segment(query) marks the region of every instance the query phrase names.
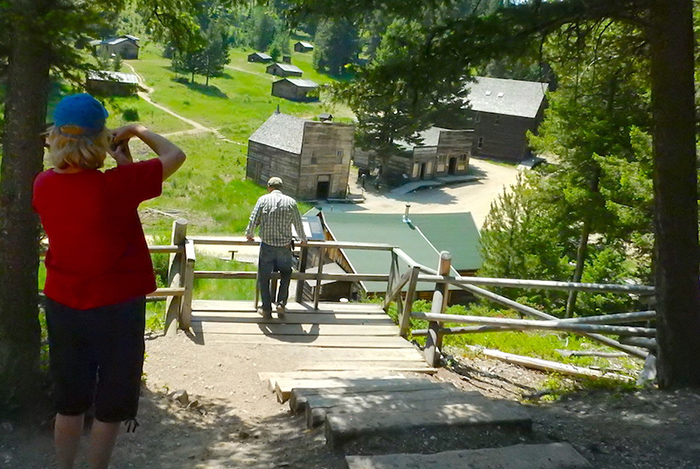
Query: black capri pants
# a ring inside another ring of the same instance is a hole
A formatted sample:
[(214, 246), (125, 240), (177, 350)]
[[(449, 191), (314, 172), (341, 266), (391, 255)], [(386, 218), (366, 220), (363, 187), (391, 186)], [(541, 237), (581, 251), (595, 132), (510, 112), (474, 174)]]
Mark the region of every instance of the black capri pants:
[(135, 419), (138, 407), (145, 348), (144, 334), (145, 330), (145, 297), (121, 303), (84, 310), (76, 310), (46, 298), (46, 316), (49, 342), (50, 370), (55, 385), (54, 400), (58, 414), (73, 416), (85, 413), (94, 403), (96, 419), (102, 422), (111, 423)]

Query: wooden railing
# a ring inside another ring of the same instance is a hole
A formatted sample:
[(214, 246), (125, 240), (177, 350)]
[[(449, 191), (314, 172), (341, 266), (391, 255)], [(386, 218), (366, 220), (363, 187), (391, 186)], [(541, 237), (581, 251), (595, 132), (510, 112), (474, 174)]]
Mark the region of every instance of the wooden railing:
[[(654, 288), (649, 286), (600, 284), (473, 277), (451, 275), (451, 255), (447, 252), (440, 253), (438, 268), (434, 269), (419, 264), (399, 248), (388, 244), (353, 243), (324, 241), (312, 241), (299, 248), (299, 270), (291, 275), (297, 282), (296, 300), (302, 302), (303, 280), (314, 279), (317, 286), (313, 292), (313, 307), (318, 310), (321, 280), (357, 282), (368, 281), (388, 283), (383, 304), (385, 310), (395, 301), (399, 314), (399, 327), (401, 336), (426, 336), (425, 357), (430, 366), (438, 366), (443, 340), (445, 335), (534, 329), (563, 331), (581, 335), (639, 358), (644, 358), (649, 353), (644, 349), (654, 348), (655, 329), (648, 327), (635, 327), (616, 324), (651, 321), (655, 318), (654, 310), (568, 319), (562, 319), (484, 289), (485, 286), (624, 294), (632, 294), (652, 299)], [(258, 245), (243, 238), (186, 236), (187, 220), (179, 219), (174, 222), (171, 246), (151, 246), (151, 252), (170, 253), (170, 263), (167, 288), (158, 289), (153, 295), (168, 296), (165, 325), (166, 335), (174, 332), (176, 328), (189, 329), (191, 324), (193, 286), (196, 278), (219, 279), (257, 279), (255, 271), (195, 271), (195, 245), (246, 246)], [(389, 252), (391, 256), (388, 274), (323, 273), (324, 261), (330, 253), (350, 249), (359, 249)], [(458, 289), (503, 305), (519, 313), (536, 319), (509, 319), (445, 314), (450, 289)], [(427, 313), (415, 312), (412, 308), (419, 282), (435, 283), (431, 311)], [(310, 250), (316, 250), (318, 270), (314, 273), (306, 273)], [(410, 318), (428, 320), (428, 329), (410, 330)], [(615, 340), (603, 334), (617, 335), (628, 339)], [(444, 327), (444, 323), (466, 324), (458, 327)], [(258, 301), (258, 293), (256, 284), (255, 307)]]
[[(649, 328), (610, 325), (621, 322), (630, 323), (653, 320), (656, 316), (654, 311), (647, 311), (561, 320), (551, 315), (476, 286), (486, 286), (625, 294), (633, 294), (650, 298), (654, 293), (654, 288), (649, 286), (597, 284), (584, 283), (450, 276), (451, 254), (442, 252), (440, 259), (438, 271), (431, 271), (427, 275), (420, 273), (431, 270), (414, 266), (401, 275), (395, 287), (385, 299), (385, 304), (396, 301), (400, 312), (399, 323), (401, 335), (405, 337), (410, 333), (415, 336), (426, 336), (425, 357), (429, 364), (437, 367), (444, 335), (455, 334), (532, 329), (565, 331), (582, 335), (640, 358), (645, 358), (648, 353), (640, 348), (654, 348), (654, 342), (650, 338), (655, 337), (655, 329)], [(508, 307), (522, 314), (537, 318), (539, 320), (521, 320), (444, 314), (447, 303), (447, 291), (450, 286), (467, 291)], [(412, 304), (415, 298), (415, 284), (419, 281), (436, 282), (431, 313), (412, 312)], [(427, 320), (429, 324), (427, 329), (410, 331), (410, 317)], [(621, 336), (632, 336), (633, 340), (626, 344), (600, 334), (611, 334)], [(476, 324), (479, 326), (446, 328), (441, 325), (447, 322), (461, 324)], [(401, 299), (401, 289), (404, 284), (409, 284), (405, 299)]]

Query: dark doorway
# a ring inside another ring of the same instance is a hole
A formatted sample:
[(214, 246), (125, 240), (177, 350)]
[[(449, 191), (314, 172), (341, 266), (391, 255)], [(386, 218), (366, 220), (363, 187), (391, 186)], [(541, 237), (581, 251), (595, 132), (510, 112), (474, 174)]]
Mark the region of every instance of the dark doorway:
[(324, 200), (328, 199), (329, 194), (330, 190), (330, 176), (319, 176), (317, 180), (317, 184), (316, 197), (317, 200)]
[(425, 180), (426, 164), (427, 163), (421, 163), (420, 168), (420, 174), (419, 179), (423, 180), (424, 178)]
[(450, 157), (449, 160), (448, 170), (448, 174), (451, 175), (455, 174), (456, 171), (458, 158), (456, 157)]

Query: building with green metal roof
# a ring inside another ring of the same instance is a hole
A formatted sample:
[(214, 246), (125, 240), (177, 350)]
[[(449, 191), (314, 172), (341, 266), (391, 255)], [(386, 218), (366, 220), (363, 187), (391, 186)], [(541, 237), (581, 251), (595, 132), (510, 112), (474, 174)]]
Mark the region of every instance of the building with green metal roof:
[[(433, 269), (437, 268), (441, 251), (449, 251), (452, 255), (453, 274), (472, 275), (481, 267), (482, 261), (479, 249), (480, 235), (470, 212), (433, 214), (387, 214), (323, 211), (322, 215), (325, 227), (331, 238), (337, 241), (377, 243), (389, 244), (398, 247), (411, 257), (414, 261)], [(370, 274), (388, 274), (391, 264), (391, 256), (389, 252), (372, 251), (349, 249), (343, 251), (343, 255), (352, 270), (357, 273)], [(386, 284), (382, 282), (362, 282), (362, 287), (367, 293), (386, 292)], [(418, 284), (418, 291), (433, 291), (435, 284)], [(402, 272), (408, 268), (406, 264), (400, 265)]]

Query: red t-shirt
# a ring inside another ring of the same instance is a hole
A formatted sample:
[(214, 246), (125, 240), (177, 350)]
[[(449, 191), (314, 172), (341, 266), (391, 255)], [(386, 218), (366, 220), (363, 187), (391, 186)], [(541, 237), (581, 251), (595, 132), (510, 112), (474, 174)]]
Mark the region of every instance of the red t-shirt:
[(47, 274), (44, 292), (51, 299), (72, 308), (81, 310), (114, 304), (148, 294), (156, 289), (152, 263), (137, 210), (139, 204), (143, 201), (160, 195), (162, 188), (162, 164), (158, 158), (119, 167), (105, 171), (86, 170), (75, 173), (62, 174), (49, 170), (40, 173), (34, 181), (33, 206), (40, 218), (50, 242), (45, 262)]

